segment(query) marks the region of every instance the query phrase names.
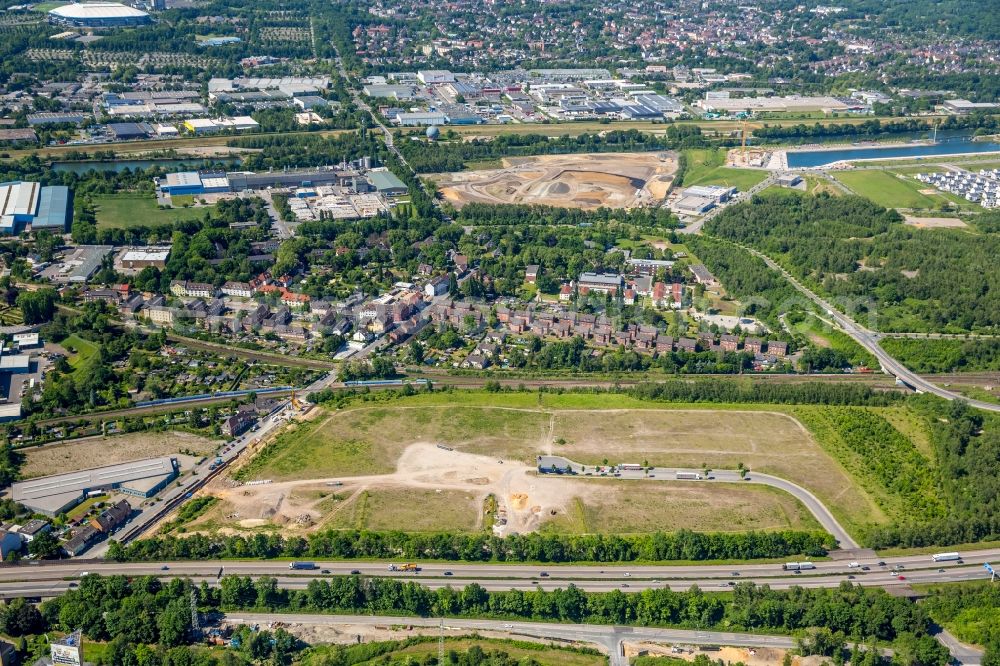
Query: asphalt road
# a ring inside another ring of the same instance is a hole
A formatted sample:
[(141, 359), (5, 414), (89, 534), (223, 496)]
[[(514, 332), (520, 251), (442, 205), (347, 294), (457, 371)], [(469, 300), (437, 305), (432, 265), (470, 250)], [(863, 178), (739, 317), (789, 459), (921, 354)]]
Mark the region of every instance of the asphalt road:
[[(226, 575), (275, 576), (291, 585), (331, 575), (348, 575), (355, 571), (366, 576), (377, 576), (419, 581), (432, 586), (460, 586), (473, 581), (497, 589), (542, 587), (548, 589), (573, 583), (582, 588), (597, 590), (620, 589), (631, 591), (668, 586), (686, 589), (692, 584), (714, 587), (729, 587), (729, 582), (750, 581), (778, 586), (831, 587), (847, 580), (870, 586), (905, 586), (911, 583), (949, 582), (989, 578), (983, 563), (1000, 561), (1000, 548), (962, 553), (963, 565), (956, 562), (935, 563), (929, 555), (911, 555), (890, 558), (858, 557), (859, 567), (849, 567), (847, 561), (825, 560), (814, 562), (815, 568), (799, 574), (783, 571), (780, 564), (629, 565), (625, 564), (473, 564), (461, 562), (421, 564), (419, 573), (389, 571), (387, 562), (353, 561), (316, 561), (314, 570), (289, 570), (287, 561), (197, 561), (116, 563), (97, 559), (25, 563), (14, 565), (0, 565), (0, 590), (10, 593), (20, 590), (20, 585), (41, 586), (50, 583), (67, 583), (88, 573), (137, 576), (148, 575), (216, 579), (221, 571)], [(890, 573), (897, 568), (905, 581)]]
[[(656, 467), (650, 472), (622, 470), (611, 478), (657, 482), (692, 483), (747, 483), (769, 486), (789, 493), (801, 502), (825, 529), (836, 538), (841, 549), (856, 549), (860, 547), (840, 524), (823, 503), (813, 493), (783, 478), (752, 471), (744, 478), (736, 470), (712, 470), (708, 477), (700, 480), (677, 479), (676, 474), (680, 472), (693, 472), (701, 474), (702, 470)], [(579, 475), (583, 473), (583, 465), (559, 456), (540, 456), (539, 465), (546, 467), (554, 466), (563, 469), (569, 466)], [(585, 476), (579, 478), (589, 478)]]

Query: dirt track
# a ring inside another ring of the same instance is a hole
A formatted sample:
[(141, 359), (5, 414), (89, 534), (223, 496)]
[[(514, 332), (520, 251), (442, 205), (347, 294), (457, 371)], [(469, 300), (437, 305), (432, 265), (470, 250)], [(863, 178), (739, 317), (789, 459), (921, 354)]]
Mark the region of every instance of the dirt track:
[(458, 208), (470, 202), (497, 204), (536, 204), (563, 207), (591, 209), (600, 207), (617, 208), (630, 208), (654, 205), (666, 196), (677, 168), (676, 156), (669, 152), (648, 153), (610, 153), (542, 156), (503, 159), (503, 168), (443, 174), (437, 177), (439, 190), (446, 199)]

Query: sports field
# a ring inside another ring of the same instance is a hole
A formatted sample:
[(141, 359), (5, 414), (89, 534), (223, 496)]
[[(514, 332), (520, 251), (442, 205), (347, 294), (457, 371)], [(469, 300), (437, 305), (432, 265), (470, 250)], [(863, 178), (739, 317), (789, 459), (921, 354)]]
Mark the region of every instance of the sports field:
[(175, 223), (183, 220), (200, 219), (206, 214), (207, 207), (161, 209), (157, 206), (155, 198), (151, 195), (111, 195), (94, 197), (93, 201), (97, 208), (96, 214), (98, 227), (111, 228), (128, 228), (138, 226), (151, 226)]

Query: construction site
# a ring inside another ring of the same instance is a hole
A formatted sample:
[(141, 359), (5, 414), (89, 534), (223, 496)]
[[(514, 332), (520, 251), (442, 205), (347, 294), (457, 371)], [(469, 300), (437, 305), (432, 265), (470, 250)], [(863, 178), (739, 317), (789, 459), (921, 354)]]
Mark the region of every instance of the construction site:
[(657, 205), (664, 199), (669, 190), (678, 166), (676, 155), (670, 152), (649, 153), (612, 153), (540, 156), (502, 159), (502, 168), (442, 174), (434, 178), (445, 199), (459, 209), (467, 203), (506, 204), (532, 204), (583, 209), (608, 208), (633, 208)]

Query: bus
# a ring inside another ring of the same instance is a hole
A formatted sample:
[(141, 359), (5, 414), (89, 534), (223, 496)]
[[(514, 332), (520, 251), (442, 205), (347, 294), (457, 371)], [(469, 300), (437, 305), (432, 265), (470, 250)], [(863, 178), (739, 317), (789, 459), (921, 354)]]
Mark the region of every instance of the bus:
[(806, 570), (815, 569), (815, 565), (810, 562), (790, 562), (782, 565), (782, 569), (786, 571), (799, 571)]
[(961, 559), (960, 553), (954, 552), (948, 552), (946, 553), (940, 553), (932, 555), (932, 559), (934, 562), (957, 561)]

